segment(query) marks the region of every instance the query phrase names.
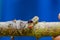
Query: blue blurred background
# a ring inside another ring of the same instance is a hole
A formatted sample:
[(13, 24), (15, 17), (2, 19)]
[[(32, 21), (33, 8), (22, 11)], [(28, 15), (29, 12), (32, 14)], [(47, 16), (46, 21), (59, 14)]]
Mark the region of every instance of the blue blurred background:
[[(41, 19), (39, 21), (46, 21), (46, 22), (58, 22), (59, 21), (57, 16), (58, 16), (59, 12), (60, 12), (60, 0), (0, 0), (0, 21), (9, 21), (9, 20), (17, 19), (18, 20), (19, 19), (27, 21), (26, 20), (30, 20), (32, 17), (37, 16)], [(20, 37), (17, 37), (15, 39), (19, 40)], [(5, 38), (4, 37), (2, 37), (3, 40), (5, 40)], [(10, 38), (9, 36), (8, 38)], [(45, 40), (47, 40), (47, 38)], [(6, 40), (8, 40), (7, 38)], [(42, 40), (44, 40), (43, 38)], [(49, 40), (51, 40), (50, 38)], [(1, 37), (0, 37), (1, 38)], [(51, 37), (50, 37), (51, 38)], [(18, 38), (18, 39), (17, 38)], [(24, 39), (25, 40), (25, 39)]]
[(59, 21), (57, 17), (59, 12), (60, 12), (60, 0), (0, 0), (0, 21), (4, 21), (16, 19), (26, 20), (30, 20), (32, 17), (37, 16), (41, 19), (38, 21), (44, 21), (50, 22), (54, 21), (52, 22), (56, 21), (54, 22)]

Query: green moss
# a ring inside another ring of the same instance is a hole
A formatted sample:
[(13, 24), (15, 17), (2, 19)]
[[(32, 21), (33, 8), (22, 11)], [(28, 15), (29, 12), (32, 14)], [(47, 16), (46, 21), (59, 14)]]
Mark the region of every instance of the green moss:
[[(0, 36), (6, 36), (4, 35), (15, 36), (36, 36), (38, 38), (44, 36), (56, 36), (60, 35), (60, 30), (59, 32), (60, 28), (58, 25), (57, 27), (45, 28), (41, 28), (34, 30), (35, 29), (29, 30), (28, 28), (26, 29), (21, 29), (23, 30), (19, 29), (11, 29), (0, 30)], [(10, 33), (9, 31), (10, 30)]]

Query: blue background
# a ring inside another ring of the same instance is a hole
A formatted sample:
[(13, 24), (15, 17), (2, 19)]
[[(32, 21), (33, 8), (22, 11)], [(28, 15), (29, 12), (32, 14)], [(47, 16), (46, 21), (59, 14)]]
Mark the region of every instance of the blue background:
[(58, 17), (58, 15), (60, 11), (60, 0), (0, 0), (0, 21), (4, 21), (16, 19), (26, 20), (30, 20), (32, 17), (37, 16), (41, 19), (38, 21), (45, 21), (49, 22), (54, 21), (52, 22), (56, 21), (54, 22), (59, 21), (57, 15)]
[[(16, 37), (15, 35), (14, 40), (36, 40), (36, 37), (28, 36), (18, 36)], [(37, 40), (52, 40), (52, 37), (50, 36), (45, 36), (47, 37), (42, 37)], [(3, 36), (1, 37), (0, 35), (0, 40), (11, 40), (10, 36)]]
[[(58, 20), (58, 15), (60, 11), (60, 0), (0, 0), (0, 21), (8, 21), (8, 20), (13, 20), (13, 19), (30, 20), (32, 17), (37, 16), (40, 18), (39, 21), (47, 21), (47, 22), (57, 22), (57, 21), (60, 21)], [(1, 40), (3, 39), (3, 40), (8, 40), (10, 37), (0, 37), (1, 38)], [(15, 39), (19, 40), (20, 37), (16, 37)], [(47, 38), (45, 40), (48, 40)], [(41, 40), (44, 40), (44, 39), (41, 39)], [(50, 38), (49, 40), (51, 40)], [(22, 39), (25, 40), (25, 39)], [(51, 37), (50, 37), (51, 38)], [(7, 38), (7, 39), (6, 39)]]

